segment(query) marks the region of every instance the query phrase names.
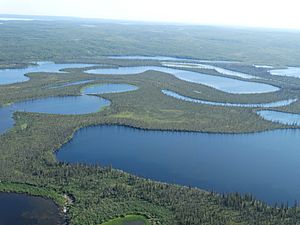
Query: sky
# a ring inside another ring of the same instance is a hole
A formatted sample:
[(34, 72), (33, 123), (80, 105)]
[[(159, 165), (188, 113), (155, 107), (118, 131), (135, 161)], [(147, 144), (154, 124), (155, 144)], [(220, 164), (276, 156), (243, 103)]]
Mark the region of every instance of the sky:
[(300, 29), (300, 0), (179, 0), (83, 0), (0, 0), (0, 14), (40, 15), (61, 16), (69, 16), (89, 18), (95, 18), (125, 20), (147, 21), (162, 22), (188, 23), (210, 25), (220, 25), (239, 26), (262, 27), (296, 29)]

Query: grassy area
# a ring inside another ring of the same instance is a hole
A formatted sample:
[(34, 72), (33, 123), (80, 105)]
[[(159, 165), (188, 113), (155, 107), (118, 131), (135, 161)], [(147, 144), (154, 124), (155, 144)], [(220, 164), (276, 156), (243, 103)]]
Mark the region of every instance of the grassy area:
[(150, 225), (150, 224), (147, 219), (143, 216), (139, 215), (125, 215), (127, 216), (120, 217), (109, 221), (102, 224), (100, 225)]

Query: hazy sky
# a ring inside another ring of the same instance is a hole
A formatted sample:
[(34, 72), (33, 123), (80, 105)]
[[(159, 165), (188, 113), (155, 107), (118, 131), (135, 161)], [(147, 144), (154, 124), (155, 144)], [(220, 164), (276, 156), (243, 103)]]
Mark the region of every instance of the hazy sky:
[(178, 22), (187, 23), (235, 25), (286, 28), (295, 28), (300, 29), (300, 0), (179, 0), (85, 0), (0, 0), (0, 14), (12, 14), (45, 15), (70, 16), (94, 18), (119, 19), (131, 20), (152, 21)]

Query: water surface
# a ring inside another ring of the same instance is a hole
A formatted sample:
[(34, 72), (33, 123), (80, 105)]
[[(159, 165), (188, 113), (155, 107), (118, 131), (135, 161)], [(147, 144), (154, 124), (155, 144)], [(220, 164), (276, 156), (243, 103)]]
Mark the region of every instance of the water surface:
[(201, 104), (211, 105), (215, 106), (234, 107), (244, 107), (253, 108), (262, 107), (267, 108), (276, 107), (280, 107), (289, 105), (297, 101), (297, 99), (291, 99), (273, 102), (267, 103), (254, 103), (250, 104), (234, 103), (217, 102), (207, 101), (199, 99), (192, 98), (185, 96), (183, 96), (175, 92), (168, 90), (162, 90), (162, 93), (169, 96), (185, 101), (190, 102)]
[(272, 67), (274, 66), (264, 65), (253, 64), (254, 67), (259, 68), (271, 69), (275, 67)]
[(137, 67), (130, 67), (108, 68), (95, 69), (84, 71), (92, 74), (120, 75), (124, 75), (137, 74), (150, 70), (158, 71), (171, 74), (180, 79), (186, 81), (205, 85), (225, 92), (237, 94), (243, 94), (264, 93), (278, 91), (279, 88), (271, 85), (262, 83), (254, 82), (243, 81), (235, 79), (224, 77), (211, 75), (195, 72), (164, 67), (152, 66), (141, 66)]
[(298, 67), (289, 67), (285, 69), (281, 69), (271, 70), (269, 71), (271, 75), (284, 76), (300, 78), (300, 68)]
[(256, 113), (259, 115), (264, 119), (270, 121), (287, 125), (295, 125), (300, 126), (300, 115), (298, 114), (289, 113), (276, 111), (268, 110), (261, 110)]
[(47, 200), (43, 198), (30, 196), (24, 194), (4, 193), (0, 193), (0, 225), (60, 225), (64, 224), (64, 220), (59, 209), (51, 200)]
[(300, 151), (300, 130), (278, 130), (260, 133), (231, 135), (232, 134), (214, 134), (183, 132), (147, 131), (117, 126), (97, 126), (82, 129), (76, 132), (72, 140), (58, 151), (57, 156), (58, 160), (73, 163), (80, 163), (109, 165), (137, 175), (161, 181), (199, 187), (208, 190), (214, 190), (220, 192), (230, 192), (251, 193), (260, 199), (269, 203), (289, 201), (292, 205), (295, 200), (300, 200)]
[(38, 72), (59, 73), (66, 73), (62, 71), (61, 70), (69, 68), (83, 68), (87, 67), (94, 66), (94, 64), (64, 64), (56, 64), (52, 62), (37, 62), (37, 65), (33, 65), (26, 68), (18, 69), (0, 69), (0, 85), (6, 84), (10, 84), (20, 82), (24, 82), (29, 80), (29, 77), (25, 76), (25, 74), (29, 73)]

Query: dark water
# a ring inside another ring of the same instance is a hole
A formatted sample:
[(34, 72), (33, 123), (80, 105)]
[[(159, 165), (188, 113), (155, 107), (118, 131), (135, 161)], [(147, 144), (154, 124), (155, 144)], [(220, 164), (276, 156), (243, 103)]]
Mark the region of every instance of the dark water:
[(51, 200), (47, 200), (40, 197), (34, 197), (23, 194), (0, 193), (0, 225), (59, 225), (64, 224), (64, 220), (59, 209)]
[(168, 73), (173, 75), (179, 79), (190, 82), (202, 84), (225, 92), (237, 94), (244, 94), (265, 93), (277, 91), (279, 90), (279, 88), (268, 84), (255, 82), (245, 81), (240, 80), (231, 78), (224, 77), (211, 75), (179, 69), (172, 68), (159, 66), (140, 66), (136, 67), (126, 67), (110, 68), (106, 68), (86, 70), (85, 72), (93, 74), (119, 75), (123, 75), (138, 74), (150, 70), (158, 71)]
[(79, 162), (90, 164), (99, 163), (103, 165), (109, 165), (137, 175), (161, 181), (199, 187), (203, 189), (221, 192), (232, 192), (251, 193), (260, 199), (269, 203), (288, 201), (292, 204), (296, 200), (300, 200), (300, 130), (279, 130), (261, 133), (232, 135), (180, 132), (147, 131), (117, 126), (99, 126), (82, 129), (77, 132), (71, 142), (63, 146), (57, 154), (58, 160), (74, 163)]

